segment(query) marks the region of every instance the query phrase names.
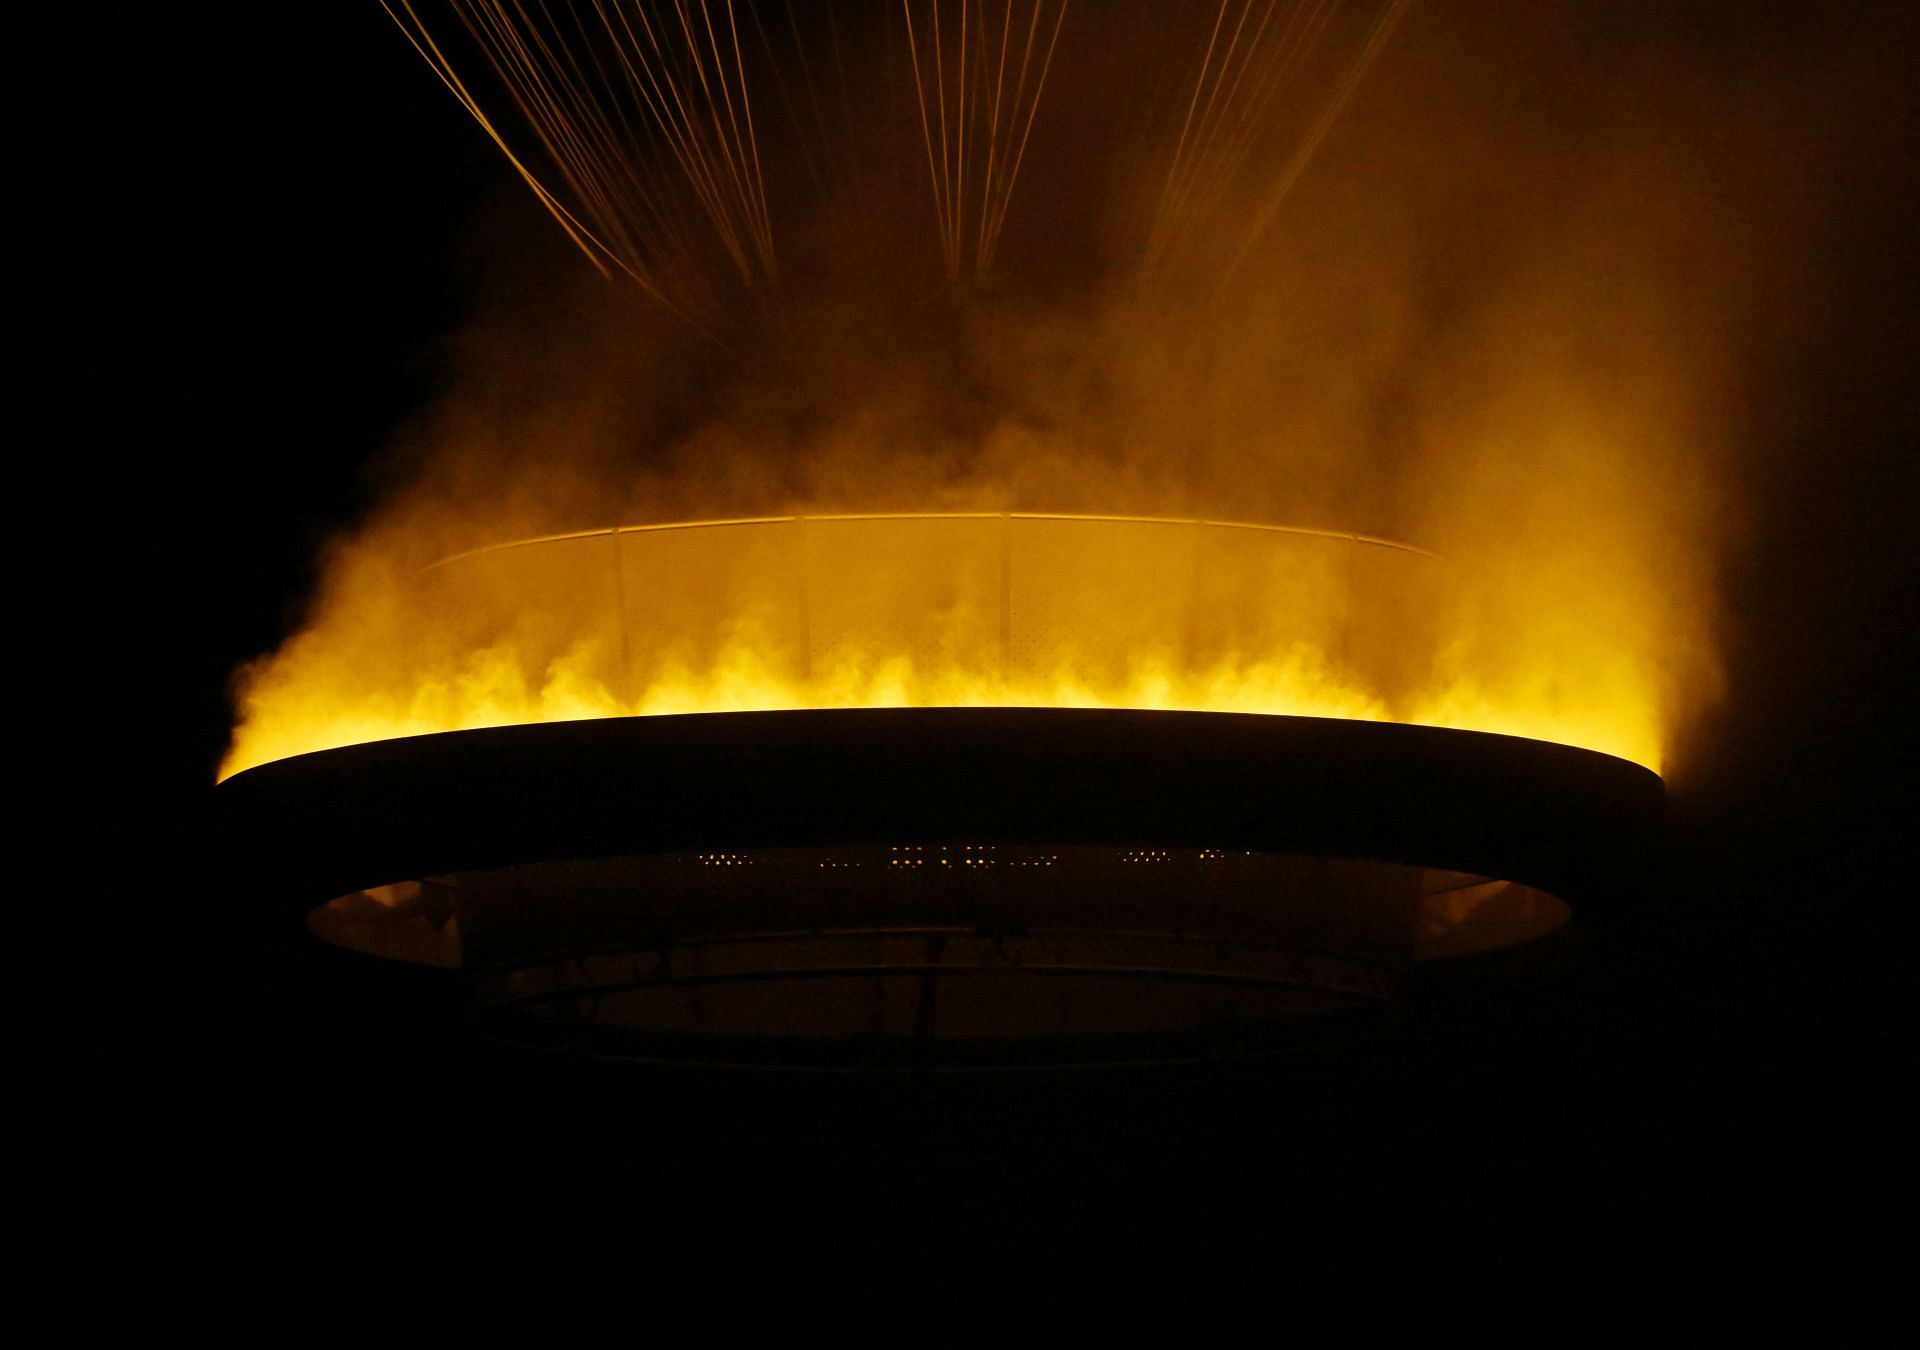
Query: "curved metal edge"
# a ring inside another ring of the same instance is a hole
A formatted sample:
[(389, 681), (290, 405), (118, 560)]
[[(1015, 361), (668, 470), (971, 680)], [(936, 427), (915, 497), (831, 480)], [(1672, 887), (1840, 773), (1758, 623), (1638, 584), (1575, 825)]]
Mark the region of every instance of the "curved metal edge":
[(1437, 867), (1528, 884), (1592, 916), (1631, 906), (1658, 860), (1666, 793), (1657, 775), (1631, 762), (1573, 747), (1497, 735), (1395, 724), (1259, 715), (1143, 711), (955, 708), (700, 714), (525, 725), (374, 742), (265, 763), (226, 780), (212, 794), (225, 883), (237, 905), (267, 905), (296, 922), (330, 898), (402, 879), (520, 863), (704, 849), (959, 842), (1239, 848)]
[(627, 535), (757, 526), (821, 524), (875, 521), (928, 521), (983, 520), (1073, 522), (1190, 526), (1288, 535), (1364, 545), (1441, 561), (1441, 556), (1420, 546), (1382, 536), (1314, 527), (1206, 518), (1001, 511), (889, 512), (801, 514), (677, 521), (611, 526), (538, 535), (464, 549), (420, 567), (421, 574), (468, 559), (539, 545)]

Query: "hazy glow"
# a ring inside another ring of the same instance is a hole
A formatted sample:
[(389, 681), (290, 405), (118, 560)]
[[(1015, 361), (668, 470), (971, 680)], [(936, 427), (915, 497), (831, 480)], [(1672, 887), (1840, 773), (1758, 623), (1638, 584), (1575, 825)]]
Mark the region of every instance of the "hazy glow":
[[(1718, 695), (1719, 566), (1741, 539), (1739, 486), (1755, 334), (1781, 322), (1761, 280), (1794, 276), (1793, 204), (1820, 175), (1785, 148), (1806, 118), (1746, 64), (1692, 49), (1682, 20), (1645, 36), (1554, 8), (1466, 5), (921, 0), (861, 7), (724, 4), (663, 6), (521, 7), (483, 0), (394, 3), (400, 27), (600, 273), (504, 229), (482, 303), (441, 351), (442, 395), (402, 431), (379, 510), (330, 550), (302, 630), (238, 677), (236, 735), (223, 772), (327, 746), (438, 730), (598, 716), (773, 708), (979, 705), (1187, 708), (1401, 720), (1557, 740), (1684, 771), (1678, 746)], [(1288, 522), (1328, 534), (1152, 523), (1138, 517)], [(1349, 542), (1348, 530), (1410, 541), (1443, 557)], [(777, 517), (706, 529), (612, 526)]]
[(953, 514), (794, 518), (642, 528), (549, 538), (460, 555), (390, 587), (371, 585), (292, 643), (252, 679), (227, 773), (288, 755), (370, 740), (458, 729), (609, 716), (815, 708), (986, 706), (1171, 709), (1423, 722), (1574, 743), (1659, 767), (1658, 733), (1635, 689), (1603, 675), (1575, 685), (1545, 666), (1489, 689), (1449, 666), (1449, 638), (1439, 627), (1450, 571), (1433, 557), (1379, 540), (1221, 523), (1064, 516)]

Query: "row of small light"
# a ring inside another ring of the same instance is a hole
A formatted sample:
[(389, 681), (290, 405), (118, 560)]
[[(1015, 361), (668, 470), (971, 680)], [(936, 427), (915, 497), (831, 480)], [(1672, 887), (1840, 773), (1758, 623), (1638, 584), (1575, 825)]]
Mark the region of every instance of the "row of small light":
[[(892, 846), (889, 866), (896, 868), (919, 868), (926, 864), (924, 845)], [(971, 868), (997, 866), (1002, 861), (991, 856), (998, 848), (990, 845), (962, 845), (965, 853), (960, 860), (961, 866)], [(735, 867), (755, 865), (752, 855), (731, 853), (703, 853), (695, 856), (701, 866)], [(1170, 863), (1172, 856), (1169, 850), (1129, 850), (1121, 853), (1120, 862), (1132, 864)], [(1006, 860), (1006, 865), (1014, 867), (1052, 867), (1058, 863), (1058, 855), (1047, 854), (1024, 858)], [(842, 860), (821, 860), (815, 865), (822, 870), (854, 870), (863, 867), (861, 862)], [(1220, 861), (1232, 856), (1225, 850), (1203, 849), (1197, 854), (1202, 862)], [(952, 865), (948, 848), (942, 847), (936, 860), (944, 868)]]
[(703, 853), (695, 856), (701, 866), (723, 866), (727, 867), (750, 866), (754, 864), (754, 860), (750, 855), (729, 853)]
[[(927, 859), (921, 856), (925, 851), (924, 845), (894, 846), (891, 850), (890, 866), (916, 868), (924, 865)], [(960, 862), (963, 867), (989, 867), (996, 864), (997, 859), (989, 856), (974, 856), (994, 854), (997, 846), (968, 844), (959, 846), (964, 852)], [(942, 846), (936, 860), (942, 868), (953, 865), (949, 848)]]

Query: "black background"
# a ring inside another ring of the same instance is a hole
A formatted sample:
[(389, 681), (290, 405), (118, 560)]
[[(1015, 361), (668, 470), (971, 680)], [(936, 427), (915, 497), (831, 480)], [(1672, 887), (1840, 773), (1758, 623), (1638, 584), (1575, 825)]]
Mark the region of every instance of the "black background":
[[(1801, 342), (1769, 371), (1753, 541), (1735, 569), (1729, 711), (1676, 814), (1667, 903), (1646, 923), (1596, 933), (1497, 982), (1432, 992), (1409, 1033), (1381, 1048), (1282, 1069), (1108, 1082), (1039, 1082), (953, 1095), (884, 1082), (822, 1087), (560, 1073), (490, 1060), (429, 1013), (315, 975), (300, 952), (204, 906), (198, 830), (227, 723), (228, 673), (294, 623), (320, 542), (373, 500), (365, 466), (392, 427), (435, 391), (435, 343), (460, 323), (479, 233), (528, 227), (518, 188), (374, 5), (172, 16), (143, 32), (108, 150), (137, 188), (94, 212), (80, 287), (98, 400), (135, 399), (99, 371), (153, 381), (99, 475), (144, 542), (123, 594), (139, 624), (131, 775), (85, 790), (112, 799), (134, 886), (101, 916), (139, 971), (107, 1084), (128, 1184), (112, 1204), (158, 1255), (188, 1217), (221, 1232), (221, 1262), (286, 1288), (403, 1285), (440, 1260), (524, 1278), (587, 1233), (616, 1235), (598, 1251), (751, 1276), (845, 1260), (854, 1279), (897, 1261), (924, 1274), (945, 1268), (950, 1237), (1047, 1265), (1069, 1250), (1128, 1251), (1145, 1260), (1250, 1258), (1277, 1278), (1299, 1252), (1386, 1238), (1416, 1268), (1491, 1239), (1513, 1260), (1663, 1262), (1734, 1272), (1748, 1298), (1871, 1278), (1865, 1236), (1896, 1184), (1884, 1113), (1907, 1066), (1889, 1007), (1904, 974), (1884, 971), (1906, 883), (1880, 871), (1897, 822), (1913, 596), (1911, 110), (1895, 79), (1834, 164), (1853, 205), (1806, 264), (1828, 278)], [(1029, 1278), (991, 1296), (1025, 1300), (1048, 1282)]]

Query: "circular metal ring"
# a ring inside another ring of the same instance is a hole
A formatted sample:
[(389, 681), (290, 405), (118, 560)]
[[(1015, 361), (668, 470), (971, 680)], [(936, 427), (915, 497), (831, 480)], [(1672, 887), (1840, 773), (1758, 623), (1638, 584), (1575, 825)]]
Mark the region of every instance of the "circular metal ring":
[(297, 913), (356, 889), (443, 872), (561, 859), (679, 851), (945, 840), (1248, 849), (1440, 867), (1534, 885), (1578, 907), (1607, 905), (1644, 867), (1665, 810), (1658, 776), (1622, 759), (1552, 743), (1411, 725), (1246, 714), (998, 708), (940, 708), (704, 714), (523, 725), (358, 744), (263, 764), (230, 778), (215, 791), (229, 859), (249, 893)]

